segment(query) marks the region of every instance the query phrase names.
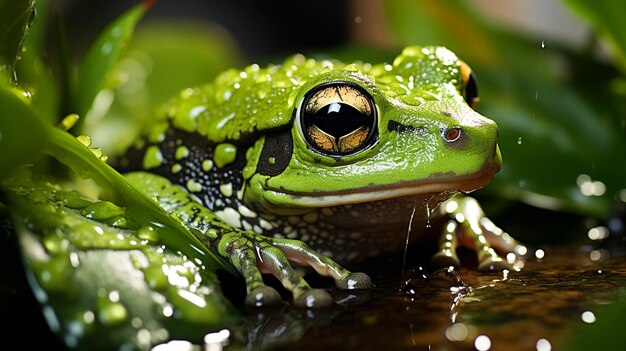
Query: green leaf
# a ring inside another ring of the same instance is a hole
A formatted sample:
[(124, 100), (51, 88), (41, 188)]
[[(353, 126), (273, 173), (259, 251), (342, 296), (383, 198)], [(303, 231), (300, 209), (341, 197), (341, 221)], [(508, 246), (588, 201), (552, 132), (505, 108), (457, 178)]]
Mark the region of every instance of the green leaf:
[(0, 79), (12, 82), (15, 64), (19, 57), (20, 52), (22, 48), (22, 43), (26, 35), (26, 31), (34, 14), (33, 10), (34, 0), (13, 0), (9, 1), (4, 1), (0, 2), (0, 73), (2, 76)]
[(161, 236), (163, 241), (181, 252), (191, 259), (200, 259), (214, 267), (222, 268), (234, 272), (230, 266), (225, 266), (223, 262), (215, 257), (196, 237), (171, 217), (151, 199), (135, 186), (129, 182), (113, 168), (94, 155), (92, 151), (68, 133), (56, 128), (49, 132), (50, 146), (44, 151), (66, 165), (77, 175), (94, 180), (104, 191), (110, 193), (116, 203), (126, 208), (130, 216), (136, 219), (140, 224), (157, 226), (163, 232)]
[(92, 349), (117, 349), (126, 348), (147, 350), (159, 343), (173, 339), (201, 340), (204, 334), (223, 328), (237, 316), (229, 301), (222, 295), (212, 262), (186, 257), (163, 240), (161, 228), (154, 226), (143, 226), (125, 209), (105, 201), (91, 200), (74, 191), (61, 190), (47, 181), (32, 181), (26, 172), (6, 186), (5, 195), (12, 211), (32, 289), (42, 306), (50, 328), (59, 335), (69, 348)]
[(0, 83), (0, 179), (8, 175), (17, 167), (24, 164), (36, 161), (41, 154), (48, 137), (46, 132), (46, 128), (32, 109), (28, 106), (29, 100), (28, 96), (21, 90), (9, 88)]
[(221, 28), (209, 23), (204, 23), (166, 19), (146, 19), (137, 28), (128, 46), (114, 70), (112, 75), (115, 86), (102, 91), (97, 99), (110, 103), (96, 104), (107, 108), (92, 110), (85, 121), (84, 130), (101, 147), (111, 156), (119, 155), (128, 148), (153, 120), (154, 116), (159, 107), (184, 89), (207, 83), (223, 71), (243, 64), (242, 56), (233, 39)]
[(573, 11), (591, 23), (593, 27), (602, 37), (606, 39), (611, 47), (613, 52), (616, 56), (617, 63), (621, 69), (623, 74), (626, 74), (626, 21), (624, 21), (624, 15), (626, 12), (626, 5), (623, 1), (607, 0), (598, 0), (593, 2), (582, 0), (563, 0), (563, 3), (567, 4)]
[(148, 8), (149, 2), (145, 2), (128, 11), (108, 26), (99, 36), (91, 46), (81, 63), (78, 70), (78, 78), (77, 83), (73, 90), (71, 99), (73, 107), (76, 111), (71, 111), (79, 114), (79, 116), (84, 117), (90, 109), (98, 92), (104, 87), (107, 77), (117, 62), (124, 48), (127, 44), (137, 23), (142, 17)]
[(622, 296), (619, 300), (603, 306), (593, 314), (594, 321), (588, 324), (581, 321), (573, 325), (570, 331), (566, 336), (566, 345), (568, 350), (576, 351), (591, 350), (600, 350), (613, 351), (622, 350), (626, 344), (626, 335), (623, 331), (623, 321), (626, 316), (626, 301), (623, 296), (624, 292), (624, 288), (620, 288)]
[[(59, 334), (68, 347), (116, 349), (129, 346), (135, 349), (149, 349), (156, 344), (175, 338), (199, 340), (208, 332), (221, 329), (239, 316), (222, 293), (216, 271), (221, 269), (234, 273), (233, 269), (217, 258), (194, 235), (99, 157), (90, 149), (86, 138), (81, 142), (63, 130), (42, 124), (32, 109), (10, 89), (3, 88), (0, 93), (3, 115), (0, 121), (0, 131), (8, 137), (0, 139), (0, 155), (3, 173), (25, 163), (33, 163), (41, 153), (51, 155), (78, 175), (96, 181), (95, 190), (89, 191), (112, 201), (87, 196), (73, 189), (81, 188), (79, 179), (56, 179), (41, 173), (30, 175), (23, 166), (0, 184), (0, 200), (12, 214), (33, 290), (43, 306), (44, 314), (52, 330)], [(19, 147), (33, 153), (26, 155), (15, 152)], [(36, 162), (33, 171), (40, 172), (47, 169), (38, 167)], [(33, 143), (29, 149), (21, 144)]]

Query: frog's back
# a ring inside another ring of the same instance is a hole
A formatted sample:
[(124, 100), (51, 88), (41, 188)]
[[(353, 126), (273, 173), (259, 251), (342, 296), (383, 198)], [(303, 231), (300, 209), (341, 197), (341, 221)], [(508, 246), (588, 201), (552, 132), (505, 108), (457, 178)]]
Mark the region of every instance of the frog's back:
[(199, 87), (185, 89), (163, 109), (163, 113), (170, 121), (172, 127), (188, 132), (205, 136), (211, 143), (232, 142), (255, 138), (257, 133), (287, 126), (291, 121), (299, 89), (308, 79), (327, 67), (335, 68), (345, 65), (339, 61), (320, 61), (300, 55), (294, 55), (286, 60), (283, 64), (264, 67), (254, 64), (242, 70), (231, 69), (218, 76), (213, 82)]

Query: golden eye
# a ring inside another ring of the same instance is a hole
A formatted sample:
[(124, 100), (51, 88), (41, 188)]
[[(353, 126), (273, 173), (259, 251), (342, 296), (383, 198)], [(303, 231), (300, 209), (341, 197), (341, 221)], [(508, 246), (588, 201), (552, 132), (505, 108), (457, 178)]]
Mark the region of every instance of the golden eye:
[(480, 99), (479, 96), (477, 80), (475, 75), (472, 69), (465, 62), (461, 61), (460, 69), (463, 83), (464, 97), (465, 100), (471, 108), (475, 109)]
[(300, 110), (299, 121), (304, 138), (310, 147), (321, 153), (329, 155), (349, 155), (364, 149), (371, 145), (374, 138), (376, 123), (376, 111), (373, 100), (370, 95), (361, 88), (354, 84), (346, 82), (334, 82), (317, 86), (307, 93)]

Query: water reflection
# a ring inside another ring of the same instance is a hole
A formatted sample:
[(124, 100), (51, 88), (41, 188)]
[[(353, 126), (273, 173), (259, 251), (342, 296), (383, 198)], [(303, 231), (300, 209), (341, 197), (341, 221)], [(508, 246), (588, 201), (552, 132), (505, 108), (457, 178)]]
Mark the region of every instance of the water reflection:
[[(626, 260), (615, 255), (602, 261), (591, 260), (590, 253), (594, 250), (587, 247), (555, 248), (533, 249), (534, 260), (527, 260), (525, 269), (488, 273), (478, 273), (471, 268), (448, 269), (432, 272), (422, 266), (409, 271), (402, 278), (384, 275), (373, 278), (377, 285), (368, 298), (358, 303), (336, 307), (326, 323), (312, 326), (296, 340), (276, 348), (282, 350), (352, 349), (367, 350), (383, 349), (406, 350), (527, 350), (548, 351), (567, 348), (564, 343), (573, 324), (593, 325), (596, 319), (595, 309), (612, 301), (618, 296), (621, 287), (626, 286)], [(398, 291), (398, 279), (401, 287)]]
[[(318, 350), (322, 349), (397, 350), (523, 350), (547, 351), (570, 348), (566, 344), (573, 326), (591, 327), (597, 324), (598, 309), (615, 300), (626, 285), (626, 259), (621, 255), (590, 246), (561, 248), (547, 247), (530, 250), (535, 259), (527, 259), (524, 270), (505, 270), (501, 272), (479, 273), (472, 267), (448, 268), (432, 271), (426, 266), (419, 265), (400, 276), (396, 268), (403, 262), (384, 263), (376, 265), (381, 270), (372, 275), (377, 288), (363, 291), (329, 289), (337, 303), (333, 306), (322, 310), (302, 309), (287, 305), (270, 309), (250, 309), (243, 323), (209, 334), (192, 346), (194, 350)], [(188, 350), (189, 344), (184, 342), (170, 342), (156, 347), (155, 351)], [(591, 252), (607, 252), (604, 260), (594, 260)], [(116, 299), (114, 293), (108, 293), (107, 298)]]

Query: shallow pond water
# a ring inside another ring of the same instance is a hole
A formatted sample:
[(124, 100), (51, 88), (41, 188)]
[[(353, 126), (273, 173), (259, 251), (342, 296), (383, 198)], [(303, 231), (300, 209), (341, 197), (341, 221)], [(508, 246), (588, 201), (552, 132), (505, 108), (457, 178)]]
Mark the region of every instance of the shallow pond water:
[(334, 292), (339, 304), (331, 309), (312, 311), (290, 309), (257, 313), (238, 334), (247, 342), (233, 343), (225, 349), (326, 350), (532, 350), (542, 351), (569, 349), (577, 334), (591, 328), (599, 321), (598, 311), (626, 294), (626, 260), (623, 253), (577, 245), (563, 248), (544, 247), (530, 253), (522, 270), (493, 273), (477, 273), (473, 268), (461, 268), (451, 275), (435, 277), (424, 270), (407, 271), (401, 280), (400, 273), (379, 272), (372, 276), (377, 286), (374, 290), (356, 293)]
[[(437, 274), (420, 260), (428, 254), (412, 250), (406, 263), (400, 255), (377, 260), (357, 269), (369, 273), (376, 285), (374, 289), (354, 292), (332, 289), (329, 281), (310, 276), (312, 286), (328, 288), (338, 303), (330, 308), (314, 310), (297, 309), (286, 304), (282, 308), (245, 310), (243, 323), (229, 327), (230, 337), (225, 350), (518, 350), (546, 351), (555, 350), (626, 350), (626, 335), (623, 331), (623, 321), (626, 316), (626, 247), (623, 241), (600, 244), (589, 240), (581, 244), (530, 246), (523, 268), (517, 271), (478, 273), (471, 255), (461, 255), (465, 265), (451, 273)], [(22, 316), (3, 329), (3, 339), (23, 342), (35, 349), (64, 349), (45, 324), (41, 311), (30, 294), (21, 266), (13, 264), (19, 260), (17, 249), (9, 249), (16, 243), (1, 237), (5, 253), (1, 258), (5, 287), (1, 292), (0, 309), (4, 316)], [(241, 282), (224, 281), (226, 291), (238, 306), (243, 299)], [(162, 348), (158, 350), (214, 350), (196, 339), (194, 344), (184, 344), (187, 348)], [(17, 336), (25, 331), (38, 336), (27, 341)], [(595, 348), (598, 340), (606, 342)]]

